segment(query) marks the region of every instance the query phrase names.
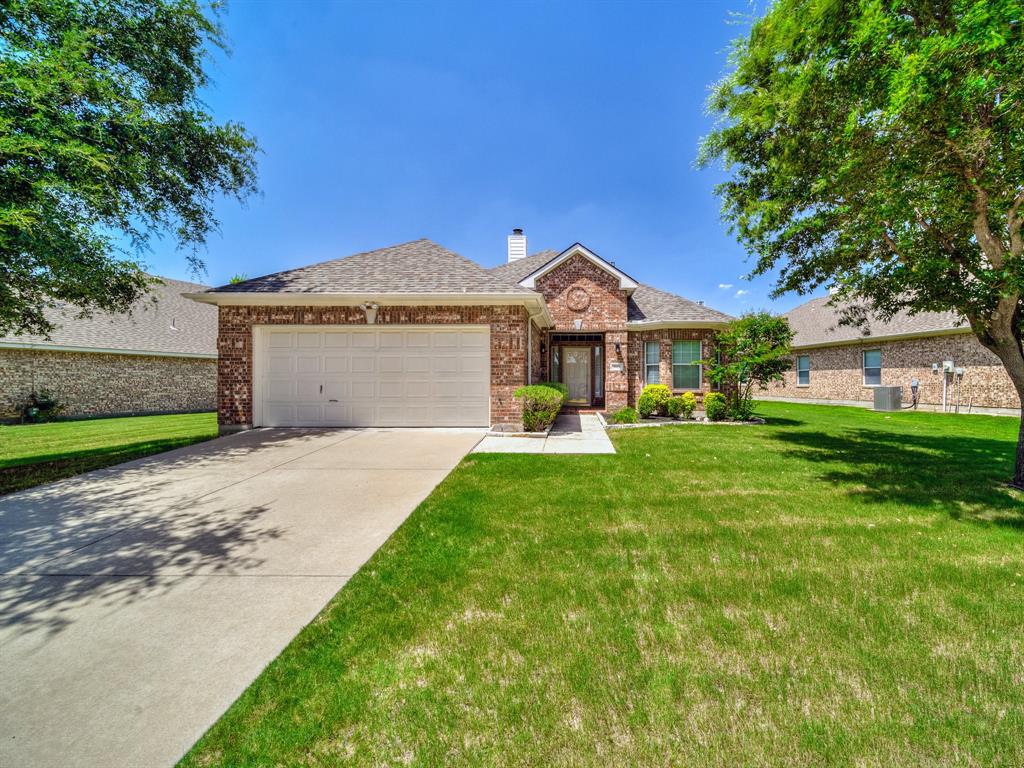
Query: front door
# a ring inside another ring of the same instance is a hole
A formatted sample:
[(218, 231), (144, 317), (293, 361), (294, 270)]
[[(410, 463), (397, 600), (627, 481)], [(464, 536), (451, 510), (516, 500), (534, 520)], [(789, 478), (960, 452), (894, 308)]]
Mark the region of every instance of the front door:
[(563, 347), (564, 359), (564, 376), (566, 385), (568, 389), (568, 403), (576, 405), (589, 405), (591, 401), (591, 347)]

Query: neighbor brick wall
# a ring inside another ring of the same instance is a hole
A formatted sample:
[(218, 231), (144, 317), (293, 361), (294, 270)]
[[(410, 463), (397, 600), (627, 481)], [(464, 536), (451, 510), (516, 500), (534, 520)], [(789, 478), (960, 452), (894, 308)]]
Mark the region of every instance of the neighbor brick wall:
[(964, 407), (971, 401), (976, 408), (1020, 408), (1019, 398), (999, 359), (969, 333), (958, 334), (906, 340), (874, 342), (801, 350), (796, 353), (810, 355), (810, 387), (796, 386), (795, 355), (793, 369), (786, 372), (784, 382), (773, 384), (768, 392), (755, 396), (845, 401), (873, 401), (873, 388), (863, 386), (862, 356), (863, 350), (880, 349), (882, 359), (882, 385), (902, 385), (904, 402), (911, 403), (910, 380), (916, 377), (920, 383), (920, 403), (938, 405), (942, 400), (942, 374), (932, 373), (932, 364), (951, 359), (956, 366), (966, 368), (961, 390), (961, 402)]
[[(253, 325), (366, 325), (365, 312), (357, 307), (303, 306), (220, 306), (219, 311), (218, 421), (223, 426), (250, 425), (252, 421), (253, 371)], [(496, 424), (517, 424), (521, 422), (521, 406), (513, 397), (513, 392), (526, 381), (527, 333), (527, 312), (523, 306), (390, 306), (381, 306), (377, 314), (376, 325), (487, 325), (490, 329), (491, 363), (491, 421)]]
[[(620, 288), (618, 279), (582, 256), (576, 254), (536, 281), (536, 289), (543, 294), (556, 326), (548, 332), (604, 333), (605, 389), (605, 407), (611, 411), (627, 405), (629, 384), (628, 371), (611, 371), (611, 362), (627, 364), (628, 360), (628, 337), (626, 331), (628, 295)], [(586, 306), (581, 308), (573, 300), (579, 298), (579, 291), (584, 291), (587, 297)], [(546, 378), (550, 361), (544, 360)], [(615, 352), (616, 342), (620, 345), (620, 353)], [(580, 321), (580, 328), (576, 327), (576, 320)], [(548, 339), (549, 356), (551, 346)]]
[(0, 349), (0, 418), (9, 419), (17, 417), (32, 390), (49, 390), (65, 408), (64, 416), (90, 416), (215, 410), (217, 363), (211, 359), (12, 349)]
[[(672, 342), (676, 340), (696, 340), (702, 342), (701, 354), (704, 359), (713, 354), (712, 343), (715, 331), (708, 329), (663, 329), (629, 333), (629, 385), (628, 396), (629, 404), (635, 406), (636, 400), (646, 383), (645, 369), (645, 346), (647, 342), (658, 342), (660, 354), (660, 382), (672, 388)], [(711, 384), (706, 375), (702, 375), (702, 388), (694, 393), (702, 400), (704, 394), (711, 391)]]

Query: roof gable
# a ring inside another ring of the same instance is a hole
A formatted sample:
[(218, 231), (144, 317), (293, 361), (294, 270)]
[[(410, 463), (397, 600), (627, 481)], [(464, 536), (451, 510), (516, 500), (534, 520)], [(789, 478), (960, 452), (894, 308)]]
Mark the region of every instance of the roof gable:
[(519, 285), (531, 289), (535, 288), (537, 279), (553, 270), (574, 256), (581, 256), (617, 279), (619, 284), (619, 288), (630, 292), (636, 289), (639, 284), (626, 274), (581, 244), (577, 242), (551, 259), (520, 279)]

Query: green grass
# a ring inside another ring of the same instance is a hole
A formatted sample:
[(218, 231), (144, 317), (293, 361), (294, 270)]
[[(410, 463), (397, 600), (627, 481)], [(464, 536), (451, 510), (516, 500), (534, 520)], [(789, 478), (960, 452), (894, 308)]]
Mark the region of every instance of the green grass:
[(217, 436), (216, 414), (211, 413), (129, 417), (10, 426), (0, 426), (0, 493), (5, 493), (208, 439)]
[(873, 413), (861, 409), (764, 404), (765, 426), (674, 426), (613, 432), (618, 456), (472, 455), (465, 460), (183, 759), (183, 766), (490, 765), (877, 766), (1024, 766), (1024, 498), (999, 484), (1009, 476), (1017, 422), (1009, 418)]

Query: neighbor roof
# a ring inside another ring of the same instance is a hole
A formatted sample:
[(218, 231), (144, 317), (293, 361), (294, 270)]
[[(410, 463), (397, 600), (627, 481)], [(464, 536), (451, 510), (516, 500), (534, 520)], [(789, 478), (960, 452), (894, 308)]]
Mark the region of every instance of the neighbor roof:
[(840, 324), (842, 305), (834, 306), (829, 304), (831, 297), (826, 296), (810, 300), (785, 314), (795, 334), (793, 347), (816, 346), (904, 336), (922, 336), (955, 332), (969, 332), (969, 326), (957, 314), (950, 312), (925, 312), (912, 315), (906, 312), (900, 312), (887, 322), (870, 316), (867, 328), (862, 328)]
[(64, 304), (46, 310), (45, 315), (56, 327), (49, 338), (33, 335), (0, 337), (0, 346), (5, 347), (57, 349), (202, 357), (216, 357), (217, 308), (188, 300), (181, 295), (204, 290), (209, 286), (159, 277), (162, 283), (153, 286), (146, 296), (139, 299), (129, 313), (117, 314), (98, 312), (87, 318), (78, 318), (79, 309), (73, 305)]
[[(640, 283), (628, 300), (628, 323), (670, 324), (720, 323), (732, 321), (732, 317), (683, 297)], [(513, 282), (517, 282), (536, 271), (560, 255), (558, 251), (544, 250), (519, 260), (492, 268), (491, 272)]]
[(394, 294), (465, 293), (530, 294), (534, 292), (494, 274), (470, 260), (427, 239), (415, 241), (374, 250), (215, 288), (208, 293), (333, 293)]

